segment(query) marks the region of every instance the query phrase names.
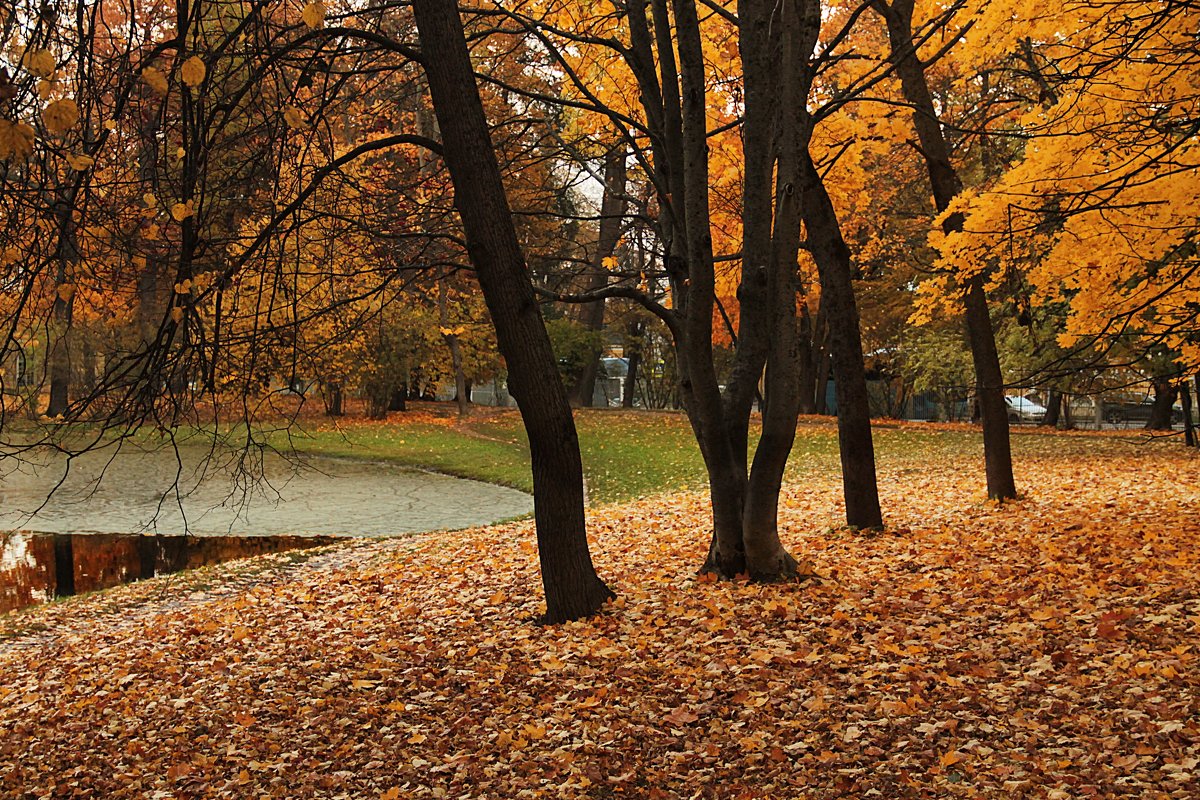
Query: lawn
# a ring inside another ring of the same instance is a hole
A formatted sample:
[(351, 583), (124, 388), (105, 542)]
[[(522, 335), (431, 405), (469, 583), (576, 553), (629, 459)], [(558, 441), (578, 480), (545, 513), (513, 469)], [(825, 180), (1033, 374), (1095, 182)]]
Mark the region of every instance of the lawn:
[[(312, 454), (388, 461), (532, 491), (527, 440), (516, 410), (477, 407), (472, 415), (460, 420), (450, 404), (415, 404), (415, 412), (391, 414), (385, 422), (371, 422), (355, 416), (337, 420), (309, 417), (288, 434), (276, 433), (270, 439), (280, 449)], [(577, 410), (576, 421), (591, 505), (634, 499), (667, 491), (702, 488), (707, 484), (703, 461), (686, 418), (681, 412)], [(876, 425), (875, 442), (879, 464), (917, 468), (928, 459), (969, 458), (981, 451), (979, 430), (970, 425), (884, 422)], [(1139, 430), (1099, 435), (1088, 432), (1049, 432), (1027, 427), (1014, 428), (1014, 450), (1018, 459), (1046, 452), (1119, 457), (1145, 448), (1146, 438)], [(829, 418), (814, 417), (801, 420), (789, 465), (788, 477), (795, 481), (812, 474), (826, 475), (839, 469), (836, 428)], [(757, 441), (757, 424), (751, 428), (751, 441)]]
[[(984, 500), (982, 470), (969, 430), (896, 428), (880, 430), (880, 479), (888, 531), (870, 534), (841, 529), (838, 473), (828, 466), (797, 472), (781, 499), (783, 538), (809, 574), (805, 581), (779, 586), (705, 582), (695, 575), (707, 547), (707, 504), (703, 493), (677, 491), (592, 509), (590, 526), (597, 569), (621, 597), (595, 619), (550, 629), (529, 624), (541, 605), (532, 523), (335, 546), (294, 558), (273, 556), (151, 581), (27, 611), (25, 633), (0, 642), (0, 797), (674, 798), (1193, 797), (1200, 768), (1200, 521), (1200, 459), (1174, 442), (1021, 432), (1015, 439), (1022, 501), (997, 506)], [(806, 422), (800, 439), (818, 464), (833, 428)]]

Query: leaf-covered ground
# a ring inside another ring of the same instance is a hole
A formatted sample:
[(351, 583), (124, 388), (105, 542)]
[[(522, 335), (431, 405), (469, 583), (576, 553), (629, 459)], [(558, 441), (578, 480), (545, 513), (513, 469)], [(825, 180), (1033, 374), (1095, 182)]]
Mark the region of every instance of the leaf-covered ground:
[(787, 543), (814, 576), (803, 583), (770, 587), (702, 582), (694, 574), (707, 545), (704, 496), (672, 495), (596, 510), (591, 517), (597, 566), (622, 598), (597, 619), (544, 630), (530, 624), (540, 596), (531, 523), (342, 546), (298, 557), (277, 556), (132, 586), (27, 612), (1, 622), (13, 635), (0, 641), (0, 795), (7, 797), (228, 797), (467, 798), (1196, 797), (1200, 779), (1200, 460), (1172, 444), (1127, 448), (1125, 456), (1087, 457), (1050, 435), (1020, 458), (1018, 474), (1027, 499), (1000, 507), (982, 501), (982, 476), (973, 458), (885, 466), (881, 478), (890, 531), (872, 535), (839, 530), (837, 480), (824, 472), (789, 487), (783, 504)]

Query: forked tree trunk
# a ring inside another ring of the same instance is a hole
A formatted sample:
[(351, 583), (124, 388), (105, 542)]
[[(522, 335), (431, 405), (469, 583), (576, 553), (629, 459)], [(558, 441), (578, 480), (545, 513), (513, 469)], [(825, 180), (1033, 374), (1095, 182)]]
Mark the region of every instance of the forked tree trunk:
[(453, 0), (414, 0), (413, 5), (433, 105), (442, 131), (444, 156), (455, 190), (455, 203), (463, 224), (469, 254), (494, 323), (499, 347), (508, 364), (510, 389), (518, 403), (530, 442), (538, 548), (547, 609), (543, 622), (554, 624), (590, 616), (614, 595), (594, 571), (586, 537), (582, 465), (574, 421), (518, 241), (478, 91), (457, 6)]

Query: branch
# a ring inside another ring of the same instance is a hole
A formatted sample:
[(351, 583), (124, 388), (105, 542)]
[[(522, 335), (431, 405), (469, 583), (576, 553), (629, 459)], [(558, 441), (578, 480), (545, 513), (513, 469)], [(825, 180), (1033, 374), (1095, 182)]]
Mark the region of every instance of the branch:
[(672, 310), (667, 308), (644, 292), (638, 289), (626, 286), (613, 285), (598, 290), (574, 294), (560, 293), (534, 285), (534, 290), (538, 295), (558, 302), (577, 304), (596, 302), (611, 298), (629, 299), (637, 303), (664, 322), (678, 342), (682, 334), (678, 317)]

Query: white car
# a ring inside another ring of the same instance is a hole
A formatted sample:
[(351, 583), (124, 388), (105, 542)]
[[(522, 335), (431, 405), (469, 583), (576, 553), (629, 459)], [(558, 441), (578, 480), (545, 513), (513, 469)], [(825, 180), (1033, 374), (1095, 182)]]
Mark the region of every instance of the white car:
[(1021, 396), (1009, 395), (1005, 397), (1008, 412), (1008, 418), (1011, 423), (1020, 423), (1024, 422), (1039, 423), (1043, 421), (1047, 413), (1047, 409), (1029, 398)]

